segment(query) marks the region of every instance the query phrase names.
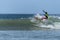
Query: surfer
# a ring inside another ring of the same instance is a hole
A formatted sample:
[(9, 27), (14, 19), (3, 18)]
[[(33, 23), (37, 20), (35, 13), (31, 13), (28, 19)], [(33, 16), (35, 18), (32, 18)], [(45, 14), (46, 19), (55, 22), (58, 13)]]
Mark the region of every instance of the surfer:
[(35, 19), (38, 20), (44, 20), (48, 19), (48, 13), (47, 12), (43, 10), (44, 14), (45, 12), (44, 16), (41, 17), (39, 13), (35, 15)]
[(45, 12), (44, 16), (46, 16), (42, 18), (44, 19), (48, 19), (48, 13), (47, 12), (43, 10), (44, 14)]

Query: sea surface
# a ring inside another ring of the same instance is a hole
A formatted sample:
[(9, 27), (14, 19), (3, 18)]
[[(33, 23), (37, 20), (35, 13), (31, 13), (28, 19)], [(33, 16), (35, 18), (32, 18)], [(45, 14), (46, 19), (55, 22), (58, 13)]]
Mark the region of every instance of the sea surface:
[[(0, 30), (0, 40), (60, 40), (60, 29), (55, 29), (57, 30), (52, 29), (50, 30)], [(33, 17), (34, 14), (0, 14), (0, 19), (15, 19), (24, 18), (28, 18)], [(50, 14), (50, 16), (60, 16), (59, 14)]]
[(0, 31), (0, 40), (60, 40), (60, 30), (33, 30), (27, 31), (29, 30), (25, 31), (17, 30), (19, 31), (15, 30), (14, 31), (12, 30), (8, 31)]
[[(14, 19), (25, 18), (29, 18), (34, 16), (35, 15), (37, 14), (0, 14), (0, 19)], [(49, 16), (60, 16), (60, 14), (49, 14)], [(40, 14), (43, 15), (45, 14)]]

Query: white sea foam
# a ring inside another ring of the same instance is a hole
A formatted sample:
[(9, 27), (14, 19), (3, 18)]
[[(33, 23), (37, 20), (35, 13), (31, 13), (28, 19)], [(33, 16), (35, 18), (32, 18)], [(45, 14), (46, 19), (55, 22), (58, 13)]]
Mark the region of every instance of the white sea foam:
[(60, 17), (58, 17), (59, 18), (60, 20)]
[[(50, 19), (46, 21), (42, 20), (44, 21), (37, 20), (33, 17), (31, 20), (31, 22), (35, 23), (34, 27), (35, 26), (45, 28), (57, 29), (60, 29), (60, 17), (54, 16), (50, 16), (49, 15)], [(39, 17), (40, 17), (39, 14), (34, 16)]]
[(60, 22), (56, 22), (55, 24), (54, 22), (55, 28), (56, 29), (60, 29)]

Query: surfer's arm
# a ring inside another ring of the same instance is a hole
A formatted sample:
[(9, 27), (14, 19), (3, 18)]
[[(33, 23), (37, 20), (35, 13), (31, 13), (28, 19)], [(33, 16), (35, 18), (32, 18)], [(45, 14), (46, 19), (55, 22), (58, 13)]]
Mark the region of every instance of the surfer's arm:
[(45, 13), (44, 9), (43, 12)]

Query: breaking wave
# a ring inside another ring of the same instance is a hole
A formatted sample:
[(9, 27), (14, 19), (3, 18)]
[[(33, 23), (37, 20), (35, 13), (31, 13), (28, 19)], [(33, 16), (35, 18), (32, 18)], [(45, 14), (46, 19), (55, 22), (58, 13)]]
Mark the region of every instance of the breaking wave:
[[(58, 16), (49, 16), (49, 19), (44, 21), (43, 19), (43, 21), (39, 20), (37, 20), (33, 17), (30, 21), (34, 23), (34, 26), (45, 28), (56, 29), (60, 29), (60, 17)], [(40, 15), (40, 17), (41, 17), (41, 16)]]

